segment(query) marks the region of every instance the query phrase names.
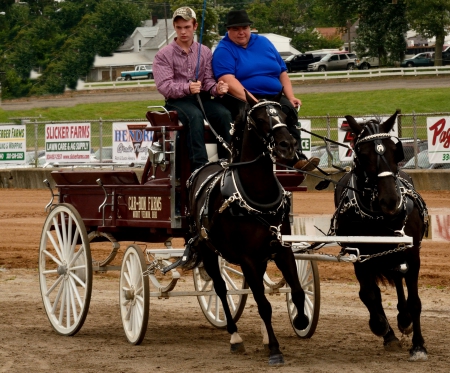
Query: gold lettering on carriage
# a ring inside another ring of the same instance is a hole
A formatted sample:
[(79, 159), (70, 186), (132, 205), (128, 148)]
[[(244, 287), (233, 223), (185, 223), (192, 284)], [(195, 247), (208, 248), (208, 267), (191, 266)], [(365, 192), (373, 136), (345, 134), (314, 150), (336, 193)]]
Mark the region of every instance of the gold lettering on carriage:
[(149, 196), (128, 196), (128, 209), (133, 213), (133, 218), (152, 219), (158, 219), (158, 214), (157, 212), (162, 210), (162, 202), (161, 197)]

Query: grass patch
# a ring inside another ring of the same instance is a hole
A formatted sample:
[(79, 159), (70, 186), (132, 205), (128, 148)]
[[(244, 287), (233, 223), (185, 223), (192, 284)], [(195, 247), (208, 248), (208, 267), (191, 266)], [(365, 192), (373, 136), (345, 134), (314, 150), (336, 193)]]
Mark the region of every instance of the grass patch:
[[(302, 100), (303, 105), (300, 111), (299, 116), (354, 115), (390, 114), (400, 108), (403, 114), (414, 113), (433, 113), (450, 112), (449, 88), (425, 89), (402, 89), (331, 93), (307, 93), (307, 87), (305, 87), (305, 93), (295, 95)], [(151, 101), (145, 99), (145, 92), (142, 101), (126, 102), (80, 104), (73, 107), (37, 108), (26, 110), (5, 111), (0, 108), (0, 123), (10, 122), (10, 118), (29, 118), (42, 116), (41, 120), (52, 121), (98, 120), (100, 118), (107, 120), (116, 119), (145, 120), (145, 114), (149, 105), (164, 105), (163, 100)]]

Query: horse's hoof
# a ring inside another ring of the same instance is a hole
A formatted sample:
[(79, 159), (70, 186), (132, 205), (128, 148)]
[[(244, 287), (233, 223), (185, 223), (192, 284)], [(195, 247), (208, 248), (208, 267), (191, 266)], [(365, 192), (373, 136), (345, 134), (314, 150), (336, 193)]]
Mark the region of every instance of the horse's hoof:
[(269, 357), (269, 365), (274, 366), (284, 365), (284, 362), (285, 364), (284, 358), (282, 354), (274, 354)]
[(407, 335), (411, 334), (413, 330), (413, 327), (412, 322), (408, 327), (404, 328), (399, 325), (398, 324), (399, 329), (402, 334)]
[(369, 326), (372, 332), (377, 336), (383, 337), (384, 336), (388, 333), (389, 329), (389, 325), (385, 317), (381, 316), (377, 317), (379, 318), (373, 317), (375, 318), (370, 318), (369, 322)]
[(398, 327), (399, 330), (402, 334), (407, 335), (411, 334), (411, 333), (413, 330), (413, 326), (411, 318), (408, 313), (407, 316), (401, 316), (399, 315), (401, 314), (397, 315)]
[(402, 350), (402, 346), (400, 341), (397, 337), (393, 336), (394, 337), (388, 340), (385, 340), (383, 344), (386, 351), (393, 352), (397, 352)]
[(309, 318), (305, 315), (297, 315), (294, 320), (293, 323), (294, 327), (298, 330), (303, 330), (307, 328), (309, 324)]
[(425, 348), (423, 347), (415, 347), (410, 350), (410, 354), (409, 361), (411, 362), (422, 361), (426, 361), (428, 358), (427, 352)]
[(243, 342), (241, 343), (230, 344), (230, 349), (231, 353), (244, 353), (245, 351), (245, 347)]

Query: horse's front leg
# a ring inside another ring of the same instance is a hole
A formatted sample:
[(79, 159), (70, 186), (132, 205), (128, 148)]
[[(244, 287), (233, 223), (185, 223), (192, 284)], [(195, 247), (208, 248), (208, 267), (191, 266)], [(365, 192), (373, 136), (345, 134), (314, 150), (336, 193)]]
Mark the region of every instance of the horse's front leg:
[(308, 317), (305, 313), (305, 309), (304, 305), (305, 301), (305, 294), (300, 282), (298, 275), (298, 270), (292, 249), (289, 247), (280, 246), (274, 259), (275, 263), (280, 270), (291, 289), (292, 300), (297, 309), (297, 314), (293, 321), (294, 327), (299, 330), (303, 330), (308, 327), (310, 321)]
[(237, 326), (232, 316), (227, 300), (227, 291), (226, 284), (221, 275), (218, 258), (214, 252), (208, 248), (204, 248), (202, 251), (203, 263), (206, 271), (213, 281), (214, 289), (222, 304), (227, 322), (227, 332), (231, 335), (230, 344), (231, 352), (236, 353), (244, 352), (245, 350), (244, 344), (242, 338), (239, 336)]
[(424, 345), (424, 341), (421, 330), (420, 317), (422, 308), (421, 301), (418, 294), (418, 278), (420, 266), (420, 258), (417, 258), (415, 262), (410, 264), (409, 270), (405, 275), (405, 281), (408, 292), (407, 306), (412, 319), (413, 328), (412, 347), (410, 350), (410, 361), (420, 361), (427, 360), (427, 351)]
[(360, 285), (359, 295), (362, 302), (364, 303), (368, 310), (370, 315), (369, 324), (371, 331), (376, 335), (384, 338), (384, 342), (385, 347), (390, 344), (390, 341), (394, 341), (396, 338), (394, 332), (390, 326), (383, 308), (382, 305), (381, 291), (377, 284), (375, 275), (365, 266), (355, 262), (355, 273)]
[(270, 303), (265, 296), (265, 290), (263, 280), (264, 273), (266, 269), (266, 263), (257, 263), (250, 261), (246, 261), (241, 264), (241, 267), (248, 284), (252, 291), (256, 303), (258, 307), (258, 311), (264, 323), (268, 338), (269, 358), (269, 365), (280, 365), (284, 364), (284, 358), (279, 348), (279, 344), (276, 338), (271, 322), (272, 312), (272, 308)]

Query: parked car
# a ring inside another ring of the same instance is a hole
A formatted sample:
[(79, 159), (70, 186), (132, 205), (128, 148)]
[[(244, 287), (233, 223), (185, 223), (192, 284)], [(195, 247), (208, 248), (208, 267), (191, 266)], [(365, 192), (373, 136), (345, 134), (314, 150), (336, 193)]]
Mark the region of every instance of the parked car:
[(367, 70), (371, 68), (378, 68), (379, 66), (379, 58), (377, 57), (361, 57), (356, 60), (356, 67), (361, 70)]
[(301, 71), (307, 71), (308, 69), (308, 65), (314, 62), (316, 62), (320, 60), (323, 56), (324, 55), (304, 54), (298, 54), (296, 55), (292, 55), (287, 58), (286, 58), (285, 62), (288, 69), (288, 72)]
[(153, 73), (152, 69), (150, 65), (137, 65), (134, 70), (130, 71), (123, 71), (122, 70), (120, 79), (122, 80), (143, 79), (153, 79)]
[[(428, 149), (427, 149), (417, 154), (417, 167), (420, 169), (450, 169), (450, 163), (436, 163), (430, 164), (428, 157)], [(403, 167), (403, 169), (414, 169), (415, 167), (415, 159), (413, 156)]]
[[(398, 167), (404, 167), (404, 166), (410, 159), (414, 157), (414, 139), (412, 138), (399, 138), (402, 143), (404, 155), (404, 160), (400, 161), (398, 165), (400, 166)], [(417, 153), (419, 153), (427, 149), (428, 149), (428, 144), (427, 140), (423, 140), (417, 139)]]
[(93, 163), (101, 163), (99, 162), (106, 163), (112, 163), (113, 161), (113, 151), (112, 147), (102, 147), (104, 148), (100, 148), (93, 153), (90, 157), (90, 162)]
[(332, 165), (338, 166), (343, 168), (348, 166), (351, 167), (353, 163), (353, 161), (340, 161), (339, 156), (339, 150), (338, 146), (330, 146), (331, 156), (332, 154), (332, 159), (328, 159), (330, 158), (327, 152), (326, 151), (320, 156), (319, 167), (322, 168), (327, 168)]
[(411, 58), (403, 60), (400, 65), (402, 67), (412, 67), (429, 66), (433, 66), (434, 64), (434, 52), (426, 52), (424, 53), (420, 53)]
[(330, 53), (326, 55), (319, 61), (308, 65), (308, 71), (316, 71), (339, 70), (353, 70), (355, 67), (357, 58), (355, 54), (351, 53)]

